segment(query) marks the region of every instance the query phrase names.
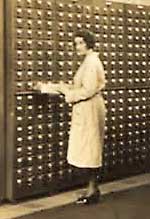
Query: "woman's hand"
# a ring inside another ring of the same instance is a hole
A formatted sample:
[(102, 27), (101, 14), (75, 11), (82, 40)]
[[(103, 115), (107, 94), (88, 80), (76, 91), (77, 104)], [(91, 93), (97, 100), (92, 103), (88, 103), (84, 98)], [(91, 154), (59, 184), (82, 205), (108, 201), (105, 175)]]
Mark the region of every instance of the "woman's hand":
[(43, 83), (39, 81), (38, 82), (34, 82), (33, 84), (33, 88), (34, 90), (38, 90), (41, 91)]
[(63, 94), (66, 95), (67, 94), (69, 89), (68, 88), (67, 84), (63, 83), (65, 82), (60, 82), (58, 86), (58, 91)]
[(33, 84), (33, 88), (34, 90), (38, 90), (42, 92), (43, 93), (51, 93), (64, 94), (66, 96), (69, 92), (68, 84), (67, 84), (63, 82), (57, 83), (53, 83), (49, 82), (49, 83), (40, 82), (40, 81)]

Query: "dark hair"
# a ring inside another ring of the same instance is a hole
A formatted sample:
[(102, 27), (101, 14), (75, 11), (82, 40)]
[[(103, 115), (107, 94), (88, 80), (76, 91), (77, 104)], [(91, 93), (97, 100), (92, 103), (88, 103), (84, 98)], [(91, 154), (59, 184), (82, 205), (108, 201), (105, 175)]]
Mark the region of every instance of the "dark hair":
[(75, 34), (75, 37), (82, 37), (86, 44), (88, 49), (93, 49), (95, 45), (95, 37), (93, 33), (91, 31), (87, 30), (83, 30), (78, 32)]

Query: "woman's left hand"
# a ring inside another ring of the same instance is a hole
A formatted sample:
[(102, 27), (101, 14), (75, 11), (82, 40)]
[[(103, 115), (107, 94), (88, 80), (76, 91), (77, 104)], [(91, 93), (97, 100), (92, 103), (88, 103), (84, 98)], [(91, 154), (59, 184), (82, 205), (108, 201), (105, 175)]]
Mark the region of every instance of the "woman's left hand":
[(58, 88), (59, 92), (60, 92), (65, 95), (66, 95), (69, 89), (68, 90), (67, 84), (63, 83), (65, 82), (60, 82)]

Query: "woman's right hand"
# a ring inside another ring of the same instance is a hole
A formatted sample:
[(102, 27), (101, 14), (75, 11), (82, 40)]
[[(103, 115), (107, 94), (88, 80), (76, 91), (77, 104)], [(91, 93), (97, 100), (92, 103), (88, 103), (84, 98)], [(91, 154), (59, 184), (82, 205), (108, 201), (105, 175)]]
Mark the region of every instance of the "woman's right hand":
[(34, 90), (38, 90), (42, 92), (43, 93), (60, 93), (66, 95), (66, 92), (67, 94), (69, 89), (67, 85), (67, 84), (63, 82), (58, 83), (54, 83), (48, 82), (50, 83), (46, 83), (39, 81), (33, 84), (33, 88)]
[(66, 83), (62, 82), (60, 82), (58, 88), (59, 92), (65, 95), (68, 91), (68, 87)]
[(33, 88), (34, 90), (38, 90), (41, 91), (43, 83), (39, 81), (38, 82), (34, 82), (33, 84)]

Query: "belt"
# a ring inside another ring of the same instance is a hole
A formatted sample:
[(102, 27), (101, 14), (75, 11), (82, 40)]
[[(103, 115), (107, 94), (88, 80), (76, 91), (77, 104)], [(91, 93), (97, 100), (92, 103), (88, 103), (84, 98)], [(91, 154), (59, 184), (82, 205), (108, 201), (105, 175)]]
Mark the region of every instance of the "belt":
[(101, 95), (101, 92), (98, 92), (93, 95), (85, 99), (80, 100), (73, 103), (73, 104), (77, 104), (81, 102), (85, 102), (91, 99), (97, 95)]

